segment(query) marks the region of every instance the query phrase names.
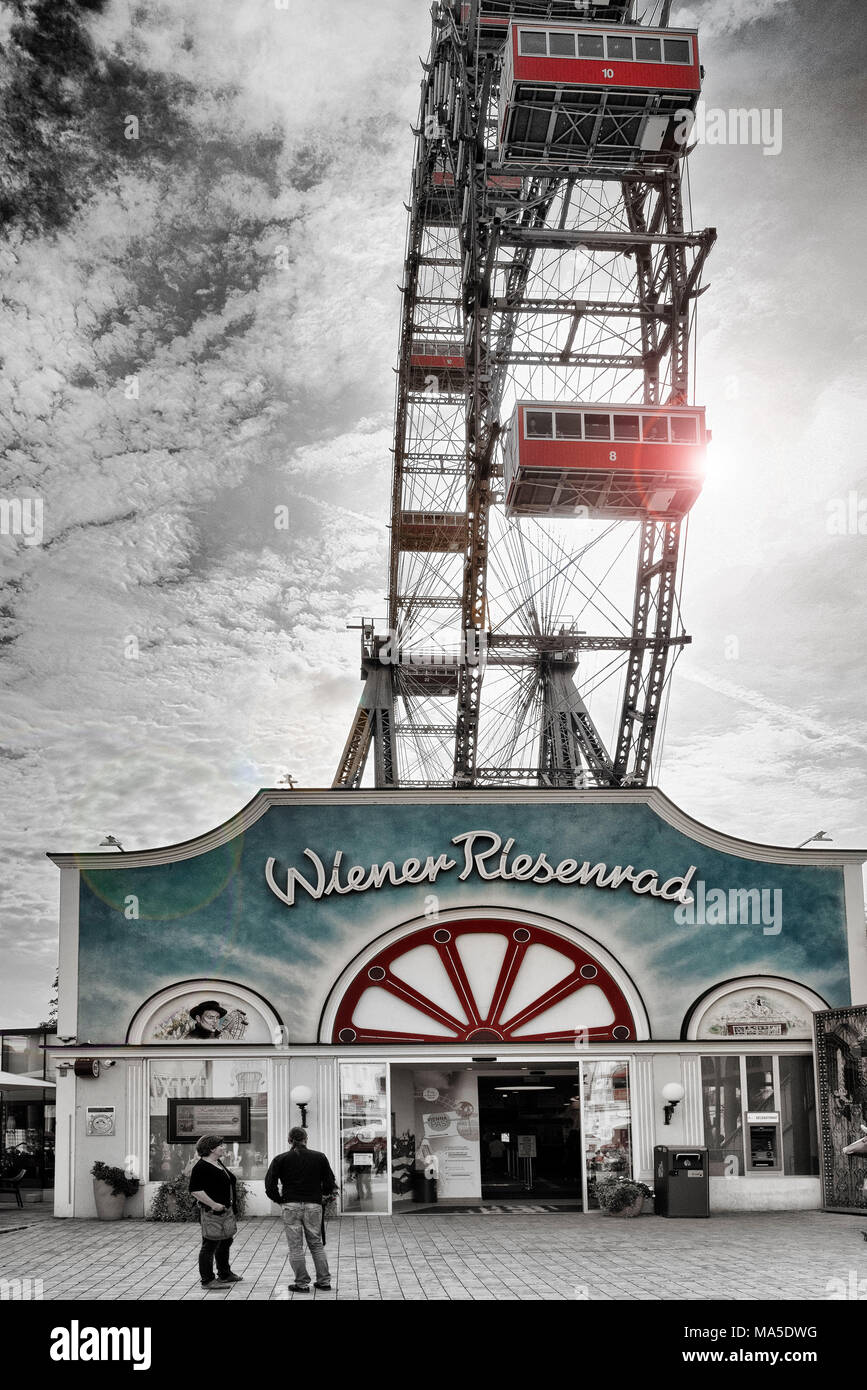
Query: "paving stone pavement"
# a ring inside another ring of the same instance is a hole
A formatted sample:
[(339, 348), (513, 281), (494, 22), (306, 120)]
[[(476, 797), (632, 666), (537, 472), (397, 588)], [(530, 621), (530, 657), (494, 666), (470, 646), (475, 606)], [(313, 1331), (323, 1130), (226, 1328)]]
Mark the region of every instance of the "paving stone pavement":
[(196, 1263), (199, 1230), (193, 1225), (125, 1221), (116, 1223), (54, 1219), (46, 1213), (14, 1213), (0, 1212), (0, 1280), (41, 1279), (44, 1300), (325, 1301), (521, 1300), (828, 1300), (829, 1288), (867, 1289), (866, 1217), (808, 1213), (719, 1214), (707, 1220), (643, 1218), (622, 1221), (595, 1214), (521, 1212), (342, 1218), (329, 1224), (327, 1251), (332, 1271), (333, 1291), (294, 1296), (286, 1290), (292, 1278), (281, 1223), (272, 1217), (242, 1221), (232, 1250), (232, 1266), (244, 1281), (226, 1290), (207, 1292), (200, 1288)]

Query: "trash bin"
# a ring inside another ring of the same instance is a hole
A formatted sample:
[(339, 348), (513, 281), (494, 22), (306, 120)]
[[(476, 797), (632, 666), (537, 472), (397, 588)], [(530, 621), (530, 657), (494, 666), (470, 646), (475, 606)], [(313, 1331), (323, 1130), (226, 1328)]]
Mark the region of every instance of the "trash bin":
[(709, 1179), (708, 1152), (705, 1147), (684, 1145), (678, 1147), (658, 1146), (654, 1147), (655, 1214), (668, 1217), (709, 1217)]
[(437, 1202), (437, 1178), (431, 1175), (429, 1169), (424, 1170), (415, 1170), (412, 1175), (412, 1199), (414, 1203), (428, 1204)]

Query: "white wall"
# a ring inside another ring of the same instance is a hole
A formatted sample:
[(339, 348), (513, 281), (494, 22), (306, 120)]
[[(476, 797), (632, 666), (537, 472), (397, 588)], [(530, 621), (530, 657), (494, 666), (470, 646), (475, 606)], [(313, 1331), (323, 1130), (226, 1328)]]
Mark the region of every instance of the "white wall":
[[(93, 1193), (93, 1180), (90, 1171), (95, 1161), (99, 1160), (111, 1166), (125, 1168), (127, 1158), (126, 1137), (126, 1103), (127, 1067), (120, 1063), (92, 1079), (77, 1077), (71, 1071), (62, 1083), (58, 1082), (57, 1107), (58, 1133), (58, 1169), (68, 1161), (68, 1150), (65, 1143), (61, 1146), (60, 1137), (72, 1112), (74, 1140), (74, 1194), (71, 1209), (59, 1210), (56, 1201), (55, 1214), (96, 1220), (96, 1208)], [(115, 1135), (106, 1137), (88, 1136), (86, 1132), (86, 1114), (88, 1106), (104, 1106), (115, 1105)], [(126, 1201), (125, 1215), (139, 1217), (144, 1215), (144, 1191), (140, 1186), (138, 1194)], [(67, 1189), (58, 1184), (55, 1195), (62, 1199)], [(65, 1118), (61, 1110), (62, 1103), (68, 1107)]]
[(761, 1178), (743, 1176), (735, 1178), (710, 1177), (710, 1203), (711, 1213), (727, 1211), (762, 1211), (817, 1210), (822, 1208), (821, 1181), (819, 1177), (791, 1177)]

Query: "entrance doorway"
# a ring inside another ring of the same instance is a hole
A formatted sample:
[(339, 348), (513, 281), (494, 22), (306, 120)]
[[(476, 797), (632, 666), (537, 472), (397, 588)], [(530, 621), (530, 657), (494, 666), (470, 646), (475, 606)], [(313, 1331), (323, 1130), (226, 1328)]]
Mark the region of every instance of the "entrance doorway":
[(578, 1077), (556, 1072), (523, 1073), (478, 1077), (481, 1142), (482, 1199), (570, 1199), (570, 1204), (581, 1205), (582, 1173), (581, 1106)]

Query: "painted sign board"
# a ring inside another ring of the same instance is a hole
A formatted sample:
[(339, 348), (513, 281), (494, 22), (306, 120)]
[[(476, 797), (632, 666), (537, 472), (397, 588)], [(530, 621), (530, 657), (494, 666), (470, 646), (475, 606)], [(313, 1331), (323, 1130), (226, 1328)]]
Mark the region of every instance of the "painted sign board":
[[(443, 932), (455, 913), (525, 915), (582, 943), (598, 964), (621, 962), (638, 1038), (679, 1039), (684, 1020), (709, 989), (736, 976), (798, 982), (837, 1007), (852, 1000), (844, 875), (859, 857), (852, 851), (766, 851), (706, 830), (653, 790), (530, 793), (510, 790), (260, 793), (236, 819), (196, 841), (160, 851), (54, 858), (78, 874), (77, 917), (61, 924), (78, 968), (77, 1034), (101, 1046), (123, 1043), (146, 1002), (182, 981), (214, 981), (208, 992), (191, 986), (178, 1002), (166, 997), (143, 1035), (129, 1041), (196, 1042), (188, 1017), (224, 1045), (270, 1044), (276, 1018), (289, 1045), (354, 1041), (336, 1036), (332, 1003), (342, 971), (389, 934), (431, 924), (432, 894)], [(729, 1016), (718, 1024), (735, 1036), (793, 1036), (784, 1004), (760, 993), (749, 1017)], [(453, 1003), (450, 993), (430, 1028), (408, 1019), (405, 1036), (433, 1034), (448, 1043)], [(385, 989), (371, 979), (368, 997), (372, 1018)], [(588, 962), (585, 1000), (594, 989)], [(552, 1033), (574, 1030), (568, 1021)]]

